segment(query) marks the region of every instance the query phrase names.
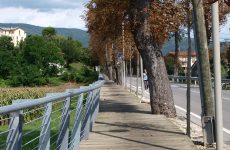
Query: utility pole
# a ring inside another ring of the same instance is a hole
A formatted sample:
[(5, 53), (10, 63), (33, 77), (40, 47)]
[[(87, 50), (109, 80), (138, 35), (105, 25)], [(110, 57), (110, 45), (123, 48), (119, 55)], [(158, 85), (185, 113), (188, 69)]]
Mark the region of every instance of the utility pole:
[(194, 22), (195, 30), (194, 32), (196, 36), (196, 43), (198, 58), (200, 75), (199, 79), (201, 84), (200, 88), (201, 98), (203, 100), (202, 105), (203, 103), (202, 112), (202, 122), (204, 137), (204, 142), (205, 146), (209, 146), (213, 144), (214, 140), (213, 128), (212, 123), (214, 115), (213, 104), (212, 90), (211, 81), (210, 66), (209, 61), (208, 48), (206, 31), (204, 19), (203, 1), (201, 0), (192, 0), (194, 16)]
[(190, 21), (191, 21), (190, 16), (190, 0), (187, 0), (187, 19), (188, 31), (187, 35), (188, 33), (188, 52), (187, 69), (187, 123), (186, 134), (190, 137), (191, 137), (190, 132), (190, 114), (191, 110), (190, 112), (191, 106), (190, 106), (191, 104), (190, 100), (191, 98), (191, 91), (190, 87), (191, 83), (191, 52), (192, 54), (191, 45), (191, 38), (190, 34), (191, 30), (190, 31), (191, 26)]
[(212, 4), (212, 24), (213, 36), (214, 56), (214, 78), (215, 86), (214, 90), (215, 96), (215, 116), (216, 134), (216, 149), (218, 150), (222, 150), (223, 148), (223, 118), (222, 107), (221, 88), (221, 73), (220, 54), (220, 50), (219, 31), (219, 14), (218, 1), (216, 1), (216, 2)]

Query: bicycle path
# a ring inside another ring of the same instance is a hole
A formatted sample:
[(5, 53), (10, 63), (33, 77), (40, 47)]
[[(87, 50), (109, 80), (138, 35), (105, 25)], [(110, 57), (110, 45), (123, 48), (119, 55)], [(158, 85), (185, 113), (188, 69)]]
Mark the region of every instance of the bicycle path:
[(170, 150), (193, 150), (197, 149), (190, 139), (175, 125), (171, 122), (163, 115), (154, 115), (150, 114), (150, 108), (149, 104), (144, 103), (140, 103), (140, 99), (130, 93), (122, 87), (116, 85), (112, 82), (106, 82), (101, 91), (101, 97), (99, 113), (96, 121), (93, 127), (93, 131), (90, 132), (89, 139), (80, 142), (80, 150), (142, 150), (140, 149), (149, 150), (161, 150), (165, 149)]

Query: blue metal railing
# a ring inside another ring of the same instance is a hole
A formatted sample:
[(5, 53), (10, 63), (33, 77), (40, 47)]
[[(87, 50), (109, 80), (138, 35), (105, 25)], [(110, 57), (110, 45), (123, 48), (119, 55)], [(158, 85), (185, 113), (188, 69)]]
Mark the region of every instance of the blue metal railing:
[(46, 150), (50, 149), (67, 150), (79, 150), (79, 144), (82, 139), (87, 139), (94, 123), (99, 109), (100, 89), (104, 83), (104, 80), (100, 80), (88, 86), (81, 87), (78, 89), (69, 89), (64, 92), (60, 93), (48, 93), (45, 97), (37, 99), (31, 100), (18, 100), (14, 101), (12, 105), (0, 107), (0, 118), (5, 118), (0, 120), (0, 126), (1, 124), (1, 122), (8, 122), (0, 127), (0, 149), (15, 150), (28, 149), (32, 150), (33, 149)]

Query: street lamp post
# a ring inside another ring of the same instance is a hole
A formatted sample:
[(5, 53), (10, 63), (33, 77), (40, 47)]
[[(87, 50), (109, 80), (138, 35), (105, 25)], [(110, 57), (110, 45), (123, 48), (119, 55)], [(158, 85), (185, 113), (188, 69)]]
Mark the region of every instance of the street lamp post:
[(214, 71), (215, 79), (214, 77), (215, 86), (214, 90), (215, 96), (215, 114), (216, 132), (216, 149), (218, 150), (222, 150), (223, 148), (223, 120), (222, 107), (221, 88), (221, 78), (220, 59), (220, 49), (219, 30), (219, 14), (218, 1), (216, 1), (216, 2), (212, 4), (212, 22), (213, 28), (212, 26), (213, 32), (213, 37), (214, 55)]

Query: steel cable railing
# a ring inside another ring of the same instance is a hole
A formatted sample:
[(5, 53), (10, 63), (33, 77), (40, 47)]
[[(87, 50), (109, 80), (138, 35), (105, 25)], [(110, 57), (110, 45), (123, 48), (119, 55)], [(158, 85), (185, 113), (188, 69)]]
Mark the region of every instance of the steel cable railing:
[(85, 86), (78, 89), (69, 89), (62, 93), (50, 93), (45, 97), (37, 99), (31, 100), (20, 100), (14, 101), (12, 105), (0, 107), (0, 128), (0, 149), (14, 150), (25, 149), (59, 149), (57, 150), (69, 149), (74, 150), (79, 149), (79, 144), (82, 139), (87, 139), (90, 131), (92, 130), (92, 125), (95, 121), (99, 108), (100, 89), (104, 83), (102, 79), (88, 86)]

